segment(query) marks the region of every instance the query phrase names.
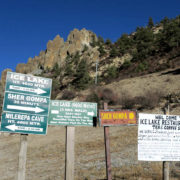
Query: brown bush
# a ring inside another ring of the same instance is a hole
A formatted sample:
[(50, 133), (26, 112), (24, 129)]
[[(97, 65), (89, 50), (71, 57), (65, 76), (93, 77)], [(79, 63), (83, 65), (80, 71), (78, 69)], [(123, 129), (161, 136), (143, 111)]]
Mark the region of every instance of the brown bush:
[(133, 98), (127, 91), (123, 91), (122, 93), (121, 91), (121, 95), (119, 99), (119, 103), (122, 107), (122, 109), (133, 109), (135, 105), (135, 102)]
[(101, 102), (106, 102), (110, 105), (114, 105), (118, 103), (118, 95), (114, 93), (112, 89), (106, 88), (102, 89), (104, 88), (95, 87), (97, 88), (95, 88), (91, 90), (91, 94), (88, 95), (86, 99), (88, 101), (93, 102), (97, 102), (99, 105), (103, 103)]
[(75, 93), (74, 91), (70, 90), (64, 90), (62, 95), (61, 99), (68, 100), (70, 100), (74, 98), (76, 94)]
[(127, 91), (122, 92), (120, 97), (119, 99), (119, 103), (122, 107), (122, 109), (133, 109), (135, 108), (139, 110), (146, 109), (152, 109), (156, 107), (159, 103), (163, 95), (162, 91), (155, 89), (151, 90), (149, 90), (145, 91), (145, 92), (142, 96), (138, 96), (133, 98)]
[(143, 96), (139, 96), (134, 99), (136, 105), (137, 104), (139, 107), (139, 109), (152, 109), (156, 107), (156, 105), (157, 107), (160, 101), (163, 96), (163, 95), (162, 91), (155, 89), (152, 90), (149, 90), (145, 91), (144, 95)]

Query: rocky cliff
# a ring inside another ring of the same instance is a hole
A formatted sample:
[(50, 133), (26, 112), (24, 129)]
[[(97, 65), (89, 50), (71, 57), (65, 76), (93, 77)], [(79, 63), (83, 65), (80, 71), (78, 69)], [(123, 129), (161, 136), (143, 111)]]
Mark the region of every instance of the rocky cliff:
[[(42, 70), (51, 69), (53, 68), (56, 63), (59, 65), (64, 66), (66, 57), (71, 56), (77, 52), (77, 51), (82, 52), (85, 46), (90, 48), (90, 44), (92, 41), (94, 36), (96, 39), (96, 35), (90, 31), (83, 29), (79, 31), (78, 29), (73, 29), (75, 30), (71, 31), (68, 37), (66, 42), (58, 35), (53, 39), (55, 40), (50, 40), (47, 44), (47, 48), (45, 51), (41, 51), (39, 55), (40, 56), (36, 56), (33, 58), (29, 58), (27, 64), (18, 64), (16, 68), (16, 72), (23, 73), (25, 73), (40, 74)], [(92, 59), (91, 60), (95, 58), (94, 56), (98, 57), (98, 56), (97, 52), (94, 52), (91, 48), (93, 54), (93, 51), (94, 53), (90, 59)]]

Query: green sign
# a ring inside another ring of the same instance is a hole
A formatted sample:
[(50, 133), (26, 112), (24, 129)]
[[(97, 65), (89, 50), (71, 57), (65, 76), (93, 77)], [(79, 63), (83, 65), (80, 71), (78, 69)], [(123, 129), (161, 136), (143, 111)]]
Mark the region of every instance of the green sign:
[(27, 133), (28, 134), (43, 134), (46, 132), (47, 126), (47, 116), (43, 116), (37, 115), (17, 113), (9, 112), (4, 112), (2, 115), (3, 122), (1, 126), (1, 128), (7, 131), (10, 131), (18, 133), (22, 133), (22, 131)]
[(23, 94), (16, 93), (12, 92), (5, 92), (5, 98), (3, 111), (21, 112), (25, 113), (36, 114), (34, 113), (41, 115), (48, 115), (49, 99), (48, 97), (38, 96)]
[(50, 96), (51, 92), (52, 80), (46, 78), (38, 77), (30, 75), (11, 72), (7, 72), (6, 85), (3, 108), (1, 127), (1, 131), (8, 132), (27, 134), (46, 134), (47, 121), (48, 117), (49, 109)]
[(49, 125), (54, 125), (73, 126), (93, 126), (93, 121), (96, 117), (97, 119), (97, 104), (95, 103), (84, 102), (66, 101), (60, 101), (54, 100), (50, 102)]
[(6, 89), (5, 91), (15, 92), (20, 93), (22, 93), (30, 95), (34, 95), (50, 97), (52, 80), (51, 79), (34, 76), (26, 74), (23, 74), (11, 72), (7, 72), (6, 83)]

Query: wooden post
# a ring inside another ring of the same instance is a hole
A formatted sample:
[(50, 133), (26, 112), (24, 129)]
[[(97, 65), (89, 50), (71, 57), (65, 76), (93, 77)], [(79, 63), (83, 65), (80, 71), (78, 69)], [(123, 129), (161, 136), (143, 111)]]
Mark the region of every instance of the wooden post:
[(75, 127), (66, 127), (66, 163), (65, 172), (66, 170), (65, 175), (65, 180), (74, 180), (74, 150), (75, 134)]
[[(165, 161), (163, 161), (163, 180), (169, 180), (169, 162)], [(166, 113), (166, 115), (169, 115), (169, 105), (168, 105)]]
[(169, 162), (165, 161), (163, 161), (163, 180), (169, 180)]
[[(110, 148), (109, 133), (109, 127), (107, 126), (104, 127), (104, 131), (105, 147), (106, 163), (106, 174), (107, 180), (112, 180), (111, 169), (111, 161), (110, 152)], [(104, 103), (104, 110), (107, 110), (108, 108), (108, 104), (106, 103)]]
[(18, 180), (25, 180), (26, 165), (26, 161), (27, 147), (27, 136), (29, 135), (25, 134), (21, 134), (20, 137), (20, 147), (19, 158), (18, 173)]

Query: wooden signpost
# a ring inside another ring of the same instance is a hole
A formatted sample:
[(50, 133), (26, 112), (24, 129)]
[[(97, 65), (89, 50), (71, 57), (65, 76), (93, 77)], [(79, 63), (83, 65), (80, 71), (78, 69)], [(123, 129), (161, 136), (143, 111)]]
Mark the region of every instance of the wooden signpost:
[(20, 133), (20, 143), (19, 162), (17, 180), (25, 180), (26, 163), (27, 143), (27, 138), (28, 134), (46, 134), (47, 130), (47, 122), (49, 109), (49, 105), (51, 92), (52, 80), (48, 78), (44, 78), (30, 75), (28, 74), (24, 74), (12, 72), (7, 72), (6, 81), (6, 86), (4, 98), (3, 109), (1, 124), (1, 131), (11, 133)]
[(88, 126), (92, 127), (94, 118), (97, 118), (97, 103), (82, 102), (68, 101), (60, 100), (62, 101), (56, 100), (52, 100), (50, 104), (49, 125), (57, 125), (66, 126), (66, 148), (65, 169), (65, 180), (74, 180), (74, 161), (75, 157), (74, 156), (75, 152), (74, 148), (75, 144), (75, 126)]
[[(167, 161), (163, 161), (163, 180), (169, 180), (169, 162)], [(166, 113), (166, 115), (169, 115), (169, 105), (168, 105)]]
[(162, 163), (162, 179), (165, 180), (169, 180), (170, 177), (169, 164), (170, 161), (180, 161), (180, 153), (179, 149), (180, 143), (179, 139), (180, 133), (180, 116), (178, 115), (169, 115), (169, 111), (168, 109), (165, 115), (157, 114), (146, 114), (140, 113), (139, 116), (138, 137), (138, 160), (145, 161), (161, 161)]
[(19, 160), (18, 171), (18, 175), (17, 180), (25, 180), (26, 165), (26, 161), (27, 147), (27, 136), (29, 135), (25, 134), (21, 134), (20, 139), (20, 145)]
[[(106, 165), (106, 172), (107, 180), (112, 180), (111, 167), (111, 160), (110, 151), (110, 147), (109, 132), (109, 126), (104, 126), (104, 135), (105, 145), (105, 149)], [(104, 103), (104, 110), (107, 110), (108, 108), (108, 104), (106, 103)]]
[(112, 180), (111, 167), (111, 163), (110, 148), (109, 131), (109, 126), (114, 126), (131, 125), (135, 125), (137, 124), (136, 113), (135, 111), (123, 110), (118, 110), (116, 111), (112, 110), (108, 110), (108, 104), (106, 103), (104, 103), (104, 110), (100, 110), (99, 112), (100, 126), (104, 126), (104, 131), (105, 147), (106, 165), (106, 175), (108, 180)]
[(67, 125), (66, 130), (66, 160), (65, 175), (65, 179), (68, 180), (73, 180), (74, 178), (74, 156), (75, 152), (74, 150), (75, 138), (75, 127), (68, 127)]

